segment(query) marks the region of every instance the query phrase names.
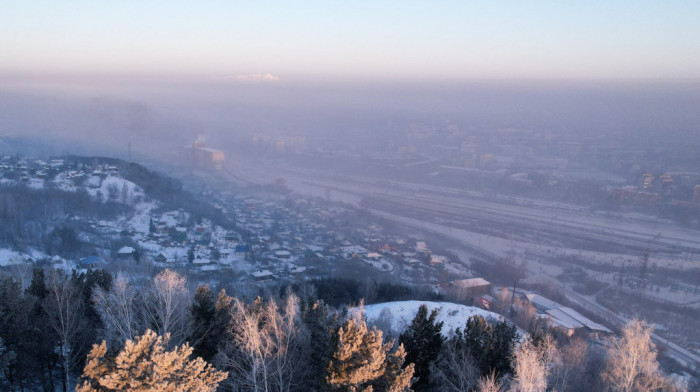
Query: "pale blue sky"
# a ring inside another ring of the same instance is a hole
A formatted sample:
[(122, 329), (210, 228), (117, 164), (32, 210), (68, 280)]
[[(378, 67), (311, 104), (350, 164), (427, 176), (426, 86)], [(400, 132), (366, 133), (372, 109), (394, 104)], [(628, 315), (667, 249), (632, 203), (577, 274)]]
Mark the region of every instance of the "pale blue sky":
[(541, 1), (537, 0), (431, 1), (216, 1), (196, 0), (140, 1), (0, 0), (0, 73), (101, 74), (149, 74), (222, 76), (242, 74), (274, 74), (283, 79), (301, 77), (348, 77), (405, 79), (541, 78), (700, 78), (700, 1), (646, 0), (614, 1)]

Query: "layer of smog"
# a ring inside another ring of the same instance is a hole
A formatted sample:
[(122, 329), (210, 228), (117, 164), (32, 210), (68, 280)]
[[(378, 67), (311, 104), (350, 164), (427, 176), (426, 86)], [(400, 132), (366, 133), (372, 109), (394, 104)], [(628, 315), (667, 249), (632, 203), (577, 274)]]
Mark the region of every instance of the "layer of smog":
[[(692, 73), (666, 77), (543, 77), (441, 77), (437, 59), (433, 71), (411, 79), (400, 72), (420, 71), (409, 64), (393, 78), (379, 72), (356, 75), (337, 65), (338, 78), (312, 71), (275, 73), (114, 71), (90, 72), (0, 67), (0, 389), (10, 391), (159, 391), (693, 391), (700, 386), (700, 84)], [(590, 64), (615, 65), (599, 54)], [(694, 61), (689, 54), (679, 60), (678, 70)], [(397, 39), (408, 48), (435, 49)], [(657, 70), (650, 63), (639, 62), (640, 69)], [(417, 35), (424, 30), (403, 26)]]

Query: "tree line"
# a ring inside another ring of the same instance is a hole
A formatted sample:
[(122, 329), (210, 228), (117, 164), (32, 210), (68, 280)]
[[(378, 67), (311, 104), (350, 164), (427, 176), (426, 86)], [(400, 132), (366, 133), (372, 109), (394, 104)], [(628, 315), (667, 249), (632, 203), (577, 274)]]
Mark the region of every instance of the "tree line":
[(510, 321), (490, 322), (479, 316), (471, 317), (457, 331), (444, 331), (437, 308), (430, 312), (423, 304), (410, 324), (393, 340), (391, 330), (366, 323), (361, 303), (350, 310), (333, 308), (317, 297), (312, 289), (289, 286), (266, 298), (244, 299), (202, 284), (191, 291), (184, 276), (167, 269), (143, 282), (121, 274), (114, 276), (103, 270), (67, 274), (60, 271), (35, 268), (28, 286), (8, 275), (0, 278), (0, 389), (11, 391), (198, 391), (397, 391), (676, 391), (684, 388), (660, 370), (649, 325), (634, 320), (604, 347), (541, 329), (525, 337)]

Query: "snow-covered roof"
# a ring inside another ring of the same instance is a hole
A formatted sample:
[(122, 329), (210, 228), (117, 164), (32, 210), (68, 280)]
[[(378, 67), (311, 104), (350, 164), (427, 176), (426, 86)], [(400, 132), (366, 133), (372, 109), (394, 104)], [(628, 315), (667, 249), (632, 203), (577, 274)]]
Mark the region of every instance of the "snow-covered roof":
[(536, 307), (542, 308), (542, 309), (546, 310), (560, 308), (561, 306), (560, 304), (542, 296), (541, 295), (532, 293), (533, 294), (527, 294), (526, 296), (531, 303)]
[(568, 329), (576, 329), (584, 327), (584, 325), (564, 312), (560, 309), (551, 309), (546, 312), (552, 317), (553, 322), (558, 325)]
[(256, 278), (269, 277), (274, 275), (271, 271), (267, 270), (263, 270), (261, 271), (256, 271), (252, 273), (252, 276)]
[(88, 186), (97, 188), (101, 186), (101, 184), (102, 180), (100, 176), (93, 175), (88, 178), (86, 184)]
[(84, 257), (79, 260), (81, 265), (104, 264), (106, 262), (100, 258), (96, 256), (87, 256), (89, 257)]
[(367, 249), (361, 246), (355, 245), (347, 245), (349, 246), (344, 246), (340, 248), (341, 251), (345, 253), (354, 254), (352, 253), (360, 254), (364, 254), (369, 253)]
[(608, 333), (612, 333), (612, 331), (606, 327), (600, 324), (594, 322), (573, 309), (568, 307), (561, 306), (559, 310), (576, 320), (588, 328), (595, 331), (599, 331)]
[(428, 250), (426, 242), (422, 241), (417, 241), (416, 244), (416, 251), (419, 252), (427, 251)]
[(479, 287), (483, 286), (490, 285), (490, 282), (482, 278), (478, 277), (479, 278), (473, 278), (457, 280), (453, 281), (452, 284), (459, 288), (464, 288), (464, 289), (468, 288)]
[(124, 246), (120, 248), (117, 253), (120, 255), (129, 255), (134, 253), (135, 251), (134, 247)]
[(585, 327), (593, 331), (597, 331), (611, 333), (612, 331), (606, 327), (589, 319), (573, 309), (562, 305), (537, 294), (532, 293), (526, 295), (530, 302), (537, 307), (545, 310), (552, 318), (556, 319), (555, 322), (566, 328), (576, 329), (575, 328)]

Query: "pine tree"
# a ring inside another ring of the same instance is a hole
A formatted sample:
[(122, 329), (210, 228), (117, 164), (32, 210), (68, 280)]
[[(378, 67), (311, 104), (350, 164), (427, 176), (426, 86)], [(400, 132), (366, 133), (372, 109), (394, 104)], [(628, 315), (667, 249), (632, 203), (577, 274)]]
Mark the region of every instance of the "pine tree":
[(26, 290), (27, 296), (26, 322), (20, 343), (25, 347), (16, 349), (21, 370), (20, 383), (25, 371), (27, 375), (38, 376), (42, 385), (54, 391), (55, 386), (53, 376), (53, 369), (58, 361), (55, 344), (57, 338), (49, 326), (50, 322), (48, 315), (42, 308), (42, 304), (48, 295), (48, 290), (44, 270), (40, 268), (33, 268), (31, 284)]
[(338, 322), (338, 318), (336, 313), (331, 314), (329, 308), (320, 299), (310, 304), (307, 303), (302, 310), (302, 321), (308, 335), (309, 347), (308, 346), (309, 363), (310, 367), (308, 381), (308, 390), (317, 391), (321, 390), (327, 373), (327, 369), (324, 365), (330, 362), (333, 352), (333, 347), (332, 332), (339, 328)]
[(379, 387), (384, 386), (384, 388), (376, 388), (380, 391), (393, 392), (408, 392), (412, 391), (411, 387), (414, 380), (413, 376), (415, 373), (415, 367), (413, 363), (410, 363), (404, 367), (406, 361), (406, 352), (403, 345), (400, 344), (398, 348), (394, 352), (387, 355), (387, 361), (385, 373), (377, 385)]
[(209, 361), (216, 355), (218, 346), (224, 338), (226, 328), (230, 320), (230, 310), (232, 299), (226, 295), (226, 292), (222, 289), (217, 298), (208, 285), (203, 286), (199, 285), (196, 291), (192, 308), (192, 318), (193, 326), (190, 340), (192, 343), (195, 355)]
[(475, 365), (479, 368), (482, 375), (490, 374), (490, 352), (492, 347), (493, 331), (493, 327), (489, 325), (485, 318), (478, 316), (473, 316), (468, 318), (463, 335), (459, 330), (455, 333), (457, 346), (462, 348), (471, 355), (474, 361)]
[(0, 337), (0, 374), (4, 374), (11, 362), (13, 362), (16, 356), (16, 354), (12, 351), (8, 350), (1, 336)]
[(34, 267), (32, 271), (32, 278), (29, 286), (26, 293), (35, 297), (39, 300), (43, 300), (46, 296), (48, 292), (46, 285), (45, 273), (43, 269), (38, 267)]
[(468, 319), (464, 332), (457, 330), (454, 337), (453, 343), (460, 347), (472, 356), (475, 364), (480, 370), (481, 376), (486, 376), (493, 372), (497, 375), (501, 375), (512, 372), (510, 360), (512, 356), (515, 345), (518, 339), (517, 327), (509, 325), (505, 320), (495, 325), (490, 325), (482, 316), (473, 316)]
[(328, 367), (327, 384), (334, 390), (352, 392), (362, 391), (367, 392), (374, 391), (376, 386), (378, 392), (382, 391), (403, 392), (410, 391), (414, 369), (412, 363), (402, 369), (405, 358), (405, 351), (401, 345), (394, 353), (389, 353), (394, 342), (384, 343), (381, 331), (375, 328), (369, 329), (362, 318), (350, 318), (337, 330), (336, 347)]
[(227, 377), (227, 373), (219, 371), (200, 358), (190, 359), (192, 348), (187, 344), (175, 348), (171, 351), (166, 351), (169, 336), (162, 337), (149, 330), (134, 341), (128, 340), (123, 349), (113, 358), (107, 356), (107, 347), (104, 341), (99, 345), (94, 345), (88, 357), (82, 378), (83, 382), (76, 387), (76, 392), (114, 392), (119, 391), (162, 392), (193, 392), (198, 391), (211, 392), (215, 391), (219, 383)]
[(503, 374), (512, 372), (511, 359), (517, 343), (519, 335), (515, 326), (508, 324), (505, 320), (493, 326), (493, 337), (488, 357), (489, 372), (494, 371), (498, 374)]
[(187, 258), (189, 263), (193, 263), (194, 259), (195, 259), (194, 248), (195, 247), (191, 247), (187, 252)]
[(152, 218), (150, 218), (149, 223), (149, 233), (150, 235), (155, 234), (156, 230), (156, 228)]
[[(23, 295), (20, 283), (8, 276), (0, 279), (0, 337), (9, 351), (14, 351), (13, 358), (5, 357), (8, 367), (5, 376), (11, 390), (15, 390), (20, 387), (28, 385), (33, 379), (41, 382), (43, 387), (48, 387), (50, 383), (45, 378), (42, 368), (49, 363), (53, 347), (40, 324), (33, 323), (31, 319), (34, 312), (35, 297)], [(39, 307), (37, 314), (43, 317), (43, 313)], [(0, 387), (7, 386), (0, 383)]]
[(431, 365), (435, 362), (442, 348), (444, 338), (441, 333), (443, 323), (435, 321), (439, 310), (434, 308), (429, 317), (427, 307), (424, 303), (420, 307), (410, 326), (401, 335), (399, 341), (406, 348), (406, 361), (415, 365), (415, 375), (418, 379), (413, 385), (413, 389), (417, 391), (424, 391), (430, 389), (431, 383), (429, 378)]

